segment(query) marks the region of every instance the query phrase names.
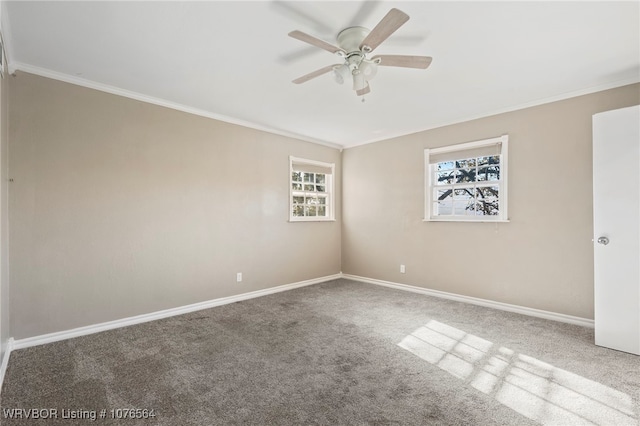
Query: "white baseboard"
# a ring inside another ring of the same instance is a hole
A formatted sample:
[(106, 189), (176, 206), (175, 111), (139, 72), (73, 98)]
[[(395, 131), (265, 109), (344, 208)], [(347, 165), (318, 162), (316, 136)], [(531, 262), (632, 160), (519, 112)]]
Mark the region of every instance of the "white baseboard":
[(467, 303), (509, 312), (572, 324), (590, 328), (594, 328), (594, 321), (589, 319), (578, 317), (510, 304), (483, 299), (434, 290), (403, 284), (347, 274), (342, 274), (343, 278), (361, 282), (373, 284), (426, 295)]
[(54, 342), (151, 321), (188, 313), (289, 290), (341, 278), (388, 287), (401, 290), (447, 299), (491, 308), (566, 323), (592, 328), (594, 324), (593, 320), (557, 313), (494, 301), (450, 293), (403, 284), (347, 274), (339, 273), (334, 275), (317, 278), (232, 296), (215, 299), (188, 305), (155, 312), (58, 332), (15, 340), (10, 337), (0, 369), (0, 387), (3, 378), (11, 351)]
[(211, 300), (188, 305), (116, 320), (68, 330), (16, 340), (12, 342), (12, 350), (20, 349), (54, 342), (114, 329), (184, 314), (223, 305), (285, 291), (341, 278), (343, 274), (339, 273), (334, 275), (317, 278), (246, 293)]
[(593, 320), (557, 313), (494, 301), (450, 293), (403, 284), (347, 274), (341, 272), (337, 274), (298, 282), (275, 287), (207, 301), (150, 313), (68, 330), (22, 339), (9, 338), (5, 352), (0, 365), (0, 392), (12, 350), (15, 350), (45, 344), (77, 337), (165, 318), (268, 295), (341, 278), (437, 297), (540, 318), (592, 328), (594, 324)]
[(7, 343), (3, 357), (0, 366), (0, 392), (1, 392), (4, 379), (6, 372), (8, 366), (9, 358), (13, 349), (14, 339), (12, 338), (7, 339)]

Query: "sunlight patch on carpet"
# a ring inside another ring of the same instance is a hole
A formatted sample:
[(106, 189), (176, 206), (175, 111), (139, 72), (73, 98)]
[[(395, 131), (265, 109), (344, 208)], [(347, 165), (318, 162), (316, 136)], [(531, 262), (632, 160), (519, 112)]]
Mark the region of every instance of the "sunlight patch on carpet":
[(634, 411), (632, 398), (627, 394), (539, 360), (504, 347), (495, 348), (493, 343), (440, 322), (432, 320), (403, 338), (398, 346), (464, 381), (477, 390), (493, 397), (502, 404), (527, 417), (542, 424), (621, 425), (638, 425), (638, 417)]

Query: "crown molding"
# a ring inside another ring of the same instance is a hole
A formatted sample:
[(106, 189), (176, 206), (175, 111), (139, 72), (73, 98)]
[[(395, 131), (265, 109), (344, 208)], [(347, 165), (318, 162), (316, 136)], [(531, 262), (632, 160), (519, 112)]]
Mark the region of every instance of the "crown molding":
[(484, 118), (525, 109), (551, 103), (565, 100), (602, 91), (613, 89), (624, 86), (633, 84), (640, 83), (640, 75), (628, 78), (609, 82), (574, 91), (568, 92), (553, 96), (538, 99), (534, 101), (514, 105), (494, 110), (479, 114), (467, 116), (463, 118), (442, 122), (422, 129), (385, 136), (384, 138), (370, 139), (355, 144), (351, 144), (343, 149), (348, 149), (368, 144), (402, 137), (435, 129), (458, 124)]
[(19, 62), (13, 62), (8, 64), (10, 74), (20, 71), (68, 83), (104, 92), (184, 112), (260, 131), (329, 147), (335, 149), (343, 149), (342, 145), (337, 144), (282, 130), (277, 129), (257, 123), (224, 115), (159, 98), (146, 95), (114, 86), (104, 84), (63, 73)]

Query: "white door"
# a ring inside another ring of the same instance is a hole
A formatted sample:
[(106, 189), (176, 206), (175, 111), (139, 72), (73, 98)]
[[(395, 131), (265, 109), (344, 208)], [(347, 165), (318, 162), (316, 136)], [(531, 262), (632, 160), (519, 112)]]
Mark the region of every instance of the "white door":
[(593, 177), (594, 211), (595, 341), (597, 345), (640, 355), (640, 106), (636, 106), (593, 115)]

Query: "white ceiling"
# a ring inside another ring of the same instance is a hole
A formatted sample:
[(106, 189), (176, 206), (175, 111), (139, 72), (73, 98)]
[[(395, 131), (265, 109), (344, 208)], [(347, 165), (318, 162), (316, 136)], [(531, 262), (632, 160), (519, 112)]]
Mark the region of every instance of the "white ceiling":
[[(26, 2), (4, 2), (2, 21), (10, 68), (36, 73), (244, 125), (335, 146), (349, 147), (550, 101), (640, 81), (640, 2), (482, 2), (387, 1), (371, 2), (320, 1), (108, 2)], [(412, 18), (376, 50), (376, 54), (401, 54), (433, 56), (433, 64), (426, 70), (381, 67), (364, 104), (349, 87), (335, 84), (330, 73), (301, 85), (291, 84), (293, 79), (340, 60), (336, 56), (286, 36), (295, 28), (335, 44), (335, 35), (346, 26), (359, 25), (371, 28), (394, 6)]]

